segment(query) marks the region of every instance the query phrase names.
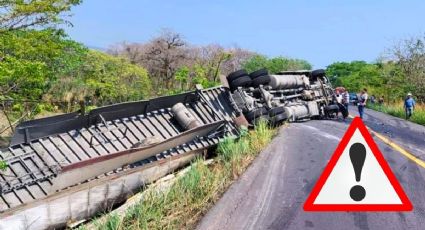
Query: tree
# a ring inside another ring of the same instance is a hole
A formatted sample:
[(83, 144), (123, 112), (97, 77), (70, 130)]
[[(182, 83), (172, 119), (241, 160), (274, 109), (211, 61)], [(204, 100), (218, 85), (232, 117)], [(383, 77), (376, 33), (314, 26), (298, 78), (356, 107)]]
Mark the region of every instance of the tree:
[(143, 68), (132, 64), (125, 59), (120, 57), (116, 57), (97, 51), (91, 50), (88, 54), (85, 66), (84, 64), (81, 70), (81, 77), (82, 81), (87, 87), (88, 94), (86, 96), (96, 104), (107, 104), (132, 100), (140, 100), (146, 98), (151, 95), (152, 91), (150, 80), (149, 80), (147, 71)]
[(203, 69), (202, 71), (205, 79), (212, 82), (218, 82), (219, 75), (222, 71), (222, 67), (226, 61), (228, 61), (233, 55), (221, 46), (217, 44), (211, 44), (206, 46), (196, 47), (189, 47), (187, 50), (187, 65), (192, 67), (194, 73), (199, 72), (199, 68)]
[(420, 101), (425, 101), (425, 35), (421, 35), (408, 38), (403, 40), (390, 49), (390, 59), (393, 59), (397, 64), (405, 77), (406, 82), (405, 83), (407, 87), (406, 88), (417, 96)]
[(244, 62), (241, 66), (249, 72), (258, 70), (262, 68), (267, 68), (270, 73), (274, 74), (282, 71), (295, 70), (310, 70), (313, 66), (305, 60), (297, 59), (293, 59), (282, 57), (268, 58), (263, 55), (255, 55)]
[(269, 61), (267, 57), (263, 55), (258, 55), (258, 54), (254, 56), (247, 60), (242, 64), (242, 68), (246, 69), (249, 72), (255, 71), (262, 68), (267, 68), (269, 63), (267, 62)]
[(107, 53), (108, 53), (114, 56), (121, 56), (126, 58), (133, 64), (142, 64), (143, 55), (144, 55), (146, 47), (143, 44), (133, 43), (122, 42), (117, 44), (113, 45), (108, 48)]
[(187, 86), (187, 85), (189, 78), (190, 71), (188, 67), (187, 66), (183, 66), (176, 71), (175, 75), (175, 79), (179, 82), (180, 82), (180, 91), (184, 91)]
[[(326, 70), (326, 73), (329, 78), (334, 86), (343, 86), (342, 81), (347, 78), (353, 75), (358, 73), (361, 69), (368, 65), (369, 64), (364, 61), (354, 61), (350, 62), (336, 62), (328, 66)], [(352, 88), (351, 89), (348, 85), (349, 90), (359, 90), (359, 88), (358, 87)], [(344, 82), (348, 83), (351, 82), (347, 80)], [(347, 86), (344, 85), (346, 88)]]
[(20, 30), (7, 32), (0, 35), (0, 88), (2, 97), (33, 99), (40, 99), (50, 86), (53, 81), (64, 75), (68, 75), (82, 64), (82, 60), (86, 54), (87, 48), (76, 42), (69, 40), (61, 30), (45, 29), (47, 30)]
[(220, 68), (222, 74), (227, 75), (237, 70), (241, 69), (244, 63), (249, 59), (256, 55), (257, 55), (257, 53), (244, 49), (241, 48), (236, 46), (237, 47), (232, 47), (226, 50), (226, 52), (230, 55), (229, 58), (224, 61)]
[(382, 60), (376, 63), (368, 63), (364, 61), (338, 62), (329, 65), (326, 70), (328, 76), (334, 86), (342, 86), (352, 92), (359, 92), (362, 88), (367, 88), (370, 95), (385, 96), (387, 100), (395, 100), (400, 98), (405, 90), (406, 84), (403, 79), (404, 79), (399, 67), (395, 63)]
[(0, 34), (9, 31), (28, 28), (49, 26), (61, 23), (70, 23), (64, 19), (64, 14), (70, 11), (71, 7), (80, 4), (82, 0), (6, 0), (0, 0)]
[(45, 63), (37, 61), (21, 60), (17, 59), (13, 57), (8, 57), (0, 62), (0, 92), (1, 90), (0, 98), (4, 99), (19, 98), (35, 99), (40, 98), (44, 91), (46, 84), (46, 75), (45, 73), (47, 69)]
[(387, 61), (385, 62), (381, 62), (377, 64), (380, 65), (381, 72), (384, 82), (383, 89), (383, 93), (380, 95), (385, 95), (388, 101), (395, 101), (405, 97), (407, 91), (409, 91), (409, 87), (406, 83), (405, 76), (403, 72), (398, 64), (391, 61)]
[(153, 39), (144, 46), (145, 52), (142, 57), (142, 63), (148, 70), (151, 74), (155, 81), (155, 85), (164, 84), (165, 88), (172, 88), (173, 79), (175, 73), (180, 66), (182, 61), (186, 58), (186, 53), (184, 47), (186, 46), (186, 42), (181, 35), (177, 33), (170, 30), (164, 29), (159, 36)]

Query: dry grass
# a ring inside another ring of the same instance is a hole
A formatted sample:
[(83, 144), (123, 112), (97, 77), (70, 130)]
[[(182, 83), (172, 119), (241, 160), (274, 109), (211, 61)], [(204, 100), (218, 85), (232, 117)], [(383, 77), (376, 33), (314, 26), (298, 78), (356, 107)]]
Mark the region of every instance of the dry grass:
[(202, 163), (202, 159), (198, 159), (193, 163), (193, 167), (173, 185), (168, 191), (162, 192), (153, 191), (146, 194), (142, 201), (128, 210), (123, 219), (116, 216), (110, 216), (107, 221), (97, 224), (95, 228), (112, 230), (125, 229), (192, 229), (200, 218), (221, 196), (234, 180), (242, 174), (256, 156), (271, 140), (274, 134), (274, 130), (270, 129), (265, 122), (261, 122), (253, 132), (243, 131), (243, 135), (239, 139), (227, 138), (220, 143), (217, 148), (217, 157), (215, 163), (208, 166)]
[[(368, 108), (369, 108), (397, 117), (405, 119), (405, 111), (403, 107), (403, 102), (399, 102), (401, 103), (396, 103), (380, 105), (376, 104), (368, 104)], [(418, 104), (415, 106), (415, 110), (410, 120), (411, 121), (418, 124), (425, 125), (425, 104)]]

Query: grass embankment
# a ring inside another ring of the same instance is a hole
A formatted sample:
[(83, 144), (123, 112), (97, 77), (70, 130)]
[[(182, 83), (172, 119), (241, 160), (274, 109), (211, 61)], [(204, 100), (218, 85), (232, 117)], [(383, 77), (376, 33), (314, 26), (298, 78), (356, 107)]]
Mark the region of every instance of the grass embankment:
[[(405, 119), (405, 112), (402, 101), (401, 103), (389, 104), (385, 104), (381, 105), (377, 104), (368, 104), (368, 108), (381, 112), (397, 117)], [(410, 120), (411, 121), (418, 124), (425, 125), (425, 104), (417, 104)]]
[(217, 156), (213, 164), (208, 166), (202, 163), (203, 160), (199, 158), (193, 164), (189, 171), (177, 180), (167, 191), (163, 192), (153, 191), (146, 194), (142, 201), (128, 210), (124, 217), (114, 216), (109, 216), (106, 222), (99, 223), (95, 224), (97, 229), (112, 229), (116, 230), (121, 229), (187, 229), (194, 228), (197, 222), (200, 218), (219, 198), (235, 179), (239, 177), (256, 156), (271, 140), (275, 132), (274, 130), (269, 128), (265, 122), (260, 122), (253, 132), (244, 131), (242, 136), (238, 139), (228, 138), (223, 140), (217, 147)]

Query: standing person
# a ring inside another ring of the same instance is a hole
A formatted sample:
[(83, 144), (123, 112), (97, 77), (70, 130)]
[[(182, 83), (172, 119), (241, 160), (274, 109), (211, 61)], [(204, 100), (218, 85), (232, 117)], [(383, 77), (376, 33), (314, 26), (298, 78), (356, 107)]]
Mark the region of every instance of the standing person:
[(415, 106), (415, 100), (412, 98), (412, 94), (410, 93), (408, 93), (404, 103), (404, 107), (406, 114), (406, 119), (408, 120), (412, 116)]
[(364, 109), (364, 108), (366, 105), (368, 97), (367, 90), (365, 87), (361, 92), (359, 100), (358, 107), (359, 114), (361, 119), (363, 119)]
[[(338, 106), (341, 113), (343, 117), (344, 122), (345, 120), (349, 114), (348, 109), (349, 97), (348, 93), (346, 89), (342, 87), (340, 93), (340, 100), (338, 102)], [(347, 98), (348, 96), (348, 100)]]
[(350, 100), (350, 96), (348, 90), (345, 89), (344, 91), (343, 98), (343, 103), (347, 110), (348, 111), (349, 102)]
[[(335, 96), (336, 102), (339, 108), (340, 104), (341, 106), (342, 100), (342, 96), (339, 89), (336, 90), (336, 94)], [(339, 111), (337, 111), (336, 114), (336, 118), (338, 118)]]

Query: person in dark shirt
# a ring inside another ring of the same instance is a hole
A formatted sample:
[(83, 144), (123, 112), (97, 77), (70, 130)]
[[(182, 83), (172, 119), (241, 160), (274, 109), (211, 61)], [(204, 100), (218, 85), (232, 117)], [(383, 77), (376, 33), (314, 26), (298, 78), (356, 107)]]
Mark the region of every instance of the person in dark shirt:
[(363, 119), (364, 109), (366, 105), (368, 98), (367, 90), (365, 87), (361, 92), (359, 99), (358, 106), (359, 115), (361, 119)]
[(412, 94), (410, 93), (408, 93), (404, 103), (404, 107), (406, 115), (406, 119), (408, 120), (412, 116), (415, 106), (415, 101), (412, 97)]

